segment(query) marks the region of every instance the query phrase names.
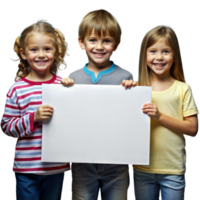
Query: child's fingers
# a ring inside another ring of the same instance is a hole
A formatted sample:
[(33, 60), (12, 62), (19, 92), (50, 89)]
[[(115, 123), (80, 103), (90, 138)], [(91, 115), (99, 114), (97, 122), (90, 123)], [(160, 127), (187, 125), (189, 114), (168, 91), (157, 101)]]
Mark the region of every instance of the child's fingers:
[(64, 86), (65, 79), (63, 79), (65, 78), (61, 79), (61, 82)]
[(38, 108), (42, 107), (41, 108), (43, 109), (48, 108), (52, 110), (53, 110), (53, 107), (49, 105), (43, 105)]
[(54, 111), (52, 106), (46, 105), (42, 105), (40, 106), (39, 106), (37, 111), (36, 112), (34, 116), (34, 119), (36, 122), (39, 121), (50, 118), (51, 116), (52, 118), (53, 112)]
[(74, 85), (74, 80), (69, 78), (69, 85), (72, 86)]
[(65, 85), (67, 80), (67, 78), (62, 78), (61, 81), (62, 84)]
[(136, 86), (137, 85), (137, 81), (132, 81), (132, 86)]
[(45, 110), (43, 111), (38, 113), (37, 120), (42, 120), (47, 119), (52, 117), (53, 113), (51, 110)]
[(39, 114), (40, 116), (45, 115), (53, 115), (54, 110), (53, 109), (52, 107), (49, 107), (45, 106), (47, 107), (43, 107), (37, 111), (39, 111)]
[(132, 87), (136, 86), (137, 84), (138, 83), (132, 80), (123, 80), (121, 84), (121, 85), (125, 87), (125, 89), (129, 88), (130, 89)]
[(61, 78), (61, 83), (66, 86), (67, 84), (68, 86), (68, 78), (63, 78), (62, 80)]
[(125, 78), (120, 85), (124, 86), (126, 81)]
[(131, 81), (127, 80), (124, 79), (121, 84), (123, 86), (129, 86), (131, 84), (129, 82)]
[(131, 85), (131, 81), (130, 80), (126, 80), (125, 83), (125, 89), (129, 88)]
[(132, 80), (130, 80), (125, 83), (127, 84), (126, 87), (130, 89), (131, 87), (135, 87), (137, 84), (138, 83)]
[(152, 103), (147, 103), (143, 105), (142, 109), (148, 107), (152, 106)]
[(70, 78), (63, 78), (62, 80), (61, 78), (61, 83), (66, 86), (68, 87), (74, 85), (74, 80)]
[(132, 80), (130, 80), (130, 88), (133, 87), (137, 86), (137, 82)]

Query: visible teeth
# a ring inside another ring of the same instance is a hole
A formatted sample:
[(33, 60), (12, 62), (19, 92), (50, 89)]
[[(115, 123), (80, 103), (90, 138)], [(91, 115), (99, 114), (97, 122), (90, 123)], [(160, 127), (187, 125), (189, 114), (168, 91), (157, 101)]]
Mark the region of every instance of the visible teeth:
[(166, 64), (164, 64), (153, 64), (155, 65), (162, 66)]
[(165, 64), (166, 63), (161, 64), (158, 64), (154, 63), (155, 66), (164, 66)]

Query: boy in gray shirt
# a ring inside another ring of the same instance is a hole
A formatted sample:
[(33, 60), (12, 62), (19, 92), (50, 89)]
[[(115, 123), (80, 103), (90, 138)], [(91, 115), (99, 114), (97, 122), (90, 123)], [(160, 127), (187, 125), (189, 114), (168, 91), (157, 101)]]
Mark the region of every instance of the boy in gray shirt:
[[(89, 61), (84, 67), (70, 74), (70, 78), (73, 79), (75, 84), (93, 84), (116, 85), (120, 85), (123, 80), (130, 80), (131, 83), (133, 78), (131, 73), (114, 64), (114, 62), (110, 61), (110, 57), (117, 48), (120, 42), (121, 33), (121, 29), (116, 19), (108, 12), (104, 10), (98, 10), (89, 13), (84, 17), (79, 27), (79, 38), (78, 38), (81, 49), (85, 50)], [(129, 180), (128, 165), (104, 164), (95, 164), (73, 163), (72, 166), (72, 192), (73, 192), (72, 196), (73, 200), (97, 200), (99, 189), (101, 189), (101, 194), (102, 200), (127, 200), (127, 191), (129, 184)]]

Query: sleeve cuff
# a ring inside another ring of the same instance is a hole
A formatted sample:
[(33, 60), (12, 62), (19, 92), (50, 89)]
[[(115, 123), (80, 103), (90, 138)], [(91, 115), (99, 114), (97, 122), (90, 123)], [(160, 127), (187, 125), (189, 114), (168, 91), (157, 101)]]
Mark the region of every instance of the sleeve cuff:
[(34, 123), (34, 116), (35, 112), (31, 112), (33, 113), (30, 113), (29, 117), (30, 123), (30, 131), (33, 132), (37, 129), (37, 123)]

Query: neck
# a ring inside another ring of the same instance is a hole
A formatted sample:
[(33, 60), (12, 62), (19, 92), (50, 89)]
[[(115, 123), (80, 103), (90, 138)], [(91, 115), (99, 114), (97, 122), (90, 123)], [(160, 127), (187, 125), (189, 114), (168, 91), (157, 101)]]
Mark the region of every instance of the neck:
[(26, 77), (26, 79), (27, 79), (31, 81), (41, 82), (50, 80), (53, 76), (49, 71), (45, 73), (41, 72), (43, 73), (37, 72), (39, 71), (34, 71), (32, 68), (31, 71)]
[(112, 66), (112, 62), (110, 61), (106, 63), (103, 63), (99, 64), (93, 63), (90, 61), (88, 61), (87, 69), (91, 71), (96, 72), (104, 71), (108, 69)]
[(171, 75), (170, 73), (160, 74), (161, 75), (154, 73), (156, 72), (151, 71), (151, 75), (152, 81), (161, 82), (165, 82), (166, 81), (167, 82), (173, 80), (171, 79), (175, 80), (174, 79)]

